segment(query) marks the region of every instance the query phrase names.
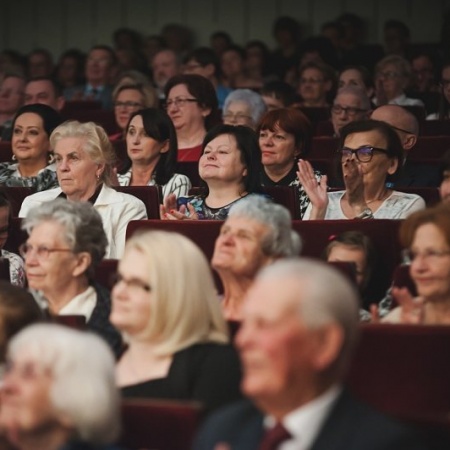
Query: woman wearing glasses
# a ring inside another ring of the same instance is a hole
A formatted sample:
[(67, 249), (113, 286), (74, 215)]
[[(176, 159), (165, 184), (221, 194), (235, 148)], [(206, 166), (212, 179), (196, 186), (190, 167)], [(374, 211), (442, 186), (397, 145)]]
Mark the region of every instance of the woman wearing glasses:
[(31, 209), (21, 225), (29, 236), (25, 244), (21, 245), (20, 252), (25, 261), (25, 268), (28, 284), (40, 307), (51, 316), (64, 315), (81, 315), (85, 317), (87, 328), (101, 335), (110, 345), (117, 355), (121, 348), (121, 336), (110, 323), (108, 317), (111, 305), (109, 291), (92, 281), (95, 270), (105, 254), (108, 243), (100, 215), (88, 202), (70, 202), (63, 199), (56, 199)]
[(218, 108), (218, 103), (214, 87), (211, 82), (202, 76), (193, 74), (186, 74), (173, 77), (168, 82), (165, 88), (166, 104), (166, 110), (174, 125), (176, 130), (178, 145), (178, 161), (198, 161), (201, 154), (203, 140), (208, 130), (220, 121), (220, 116)]
[(225, 100), (222, 117), (224, 124), (231, 125), (244, 125), (256, 130), (261, 118), (266, 111), (267, 107), (261, 95), (249, 89), (237, 89), (229, 94)]
[[(153, 398), (179, 400), (195, 400), (202, 403), (207, 412), (239, 398), (240, 365), (237, 355), (229, 342), (228, 332), (220, 308), (209, 263), (199, 248), (190, 240), (179, 234), (160, 231), (149, 231), (137, 234), (127, 241), (124, 257), (119, 261), (117, 281), (112, 291), (112, 308), (110, 319), (113, 325), (122, 332), (126, 339), (128, 346), (118, 362), (116, 374), (118, 383), (125, 397)], [(175, 283), (173, 278), (174, 273), (178, 275)]]
[(400, 141), (394, 130), (384, 122), (372, 120), (367, 120), (349, 123), (341, 129), (338, 154), (345, 186), (345, 191), (327, 192), (326, 176), (322, 177), (318, 184), (311, 166), (307, 161), (300, 160), (298, 176), (311, 202), (304, 215), (303, 220), (332, 219), (403, 219), (413, 212), (425, 208), (425, 201), (418, 195), (390, 190), (386, 186), (387, 177), (396, 175), (403, 163), (403, 149)]

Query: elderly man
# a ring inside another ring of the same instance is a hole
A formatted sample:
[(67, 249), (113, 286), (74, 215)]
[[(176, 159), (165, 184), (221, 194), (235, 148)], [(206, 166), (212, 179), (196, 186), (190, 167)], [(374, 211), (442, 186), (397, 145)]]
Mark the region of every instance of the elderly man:
[(236, 339), (243, 366), (242, 390), (251, 401), (240, 402), (219, 412), (207, 421), (196, 442), (195, 450), (251, 450), (255, 449), (312, 450), (418, 450), (424, 448), (409, 429), (377, 412), (353, 398), (341, 385), (357, 338), (358, 322), (358, 298), (352, 286), (338, 272), (320, 262), (306, 259), (292, 259), (275, 263), (261, 272), (248, 293), (244, 307), (244, 320)]
[(47, 105), (60, 112), (64, 106), (65, 101), (60, 88), (52, 78), (48, 77), (38, 77), (29, 80), (26, 85), (25, 90), (25, 105), (38, 103)]
[(1, 83), (0, 88), (0, 118), (1, 140), (10, 141), (12, 133), (11, 127), (14, 116), (20, 107), (23, 106), (24, 100), (24, 90), (26, 82), (25, 78), (18, 74), (7, 74)]
[(299, 255), (301, 244), (300, 237), (292, 228), (292, 222), (290, 213), (285, 207), (274, 203), (262, 196), (250, 196), (232, 205), (227, 219), (224, 223), (216, 240), (212, 262), (212, 267), (217, 271), (223, 284), (224, 292), (222, 303), (222, 309), (227, 320), (240, 321), (242, 317), (242, 306), (244, 297), (258, 270), (280, 258)]
[(354, 87), (347, 87), (339, 90), (334, 100), (331, 110), (331, 119), (335, 135), (339, 137), (340, 130), (343, 126), (350, 122), (369, 118), (369, 115), (371, 108), (370, 100), (366, 92), (361, 89)]
[(153, 76), (153, 80), (158, 92), (159, 99), (164, 99), (164, 88), (170, 78), (181, 73), (181, 63), (179, 58), (173, 50), (169, 49), (161, 49), (153, 57), (150, 64)]
[(377, 108), (371, 113), (371, 119), (383, 121), (389, 124), (395, 130), (399, 137), (405, 153), (405, 162), (401, 171), (397, 179), (390, 183), (390, 187), (438, 187), (440, 179), (438, 168), (434, 166), (426, 164), (413, 162), (408, 159), (408, 153), (416, 144), (419, 133), (419, 125), (415, 116), (404, 108), (397, 105), (385, 105)]

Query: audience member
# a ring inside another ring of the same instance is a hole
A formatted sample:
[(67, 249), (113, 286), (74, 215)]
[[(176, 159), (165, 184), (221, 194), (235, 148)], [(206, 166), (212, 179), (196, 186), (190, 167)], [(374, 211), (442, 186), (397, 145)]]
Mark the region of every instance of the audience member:
[(386, 180), (388, 176), (393, 176), (399, 172), (403, 163), (403, 150), (399, 137), (391, 127), (384, 122), (372, 120), (350, 122), (340, 130), (339, 152), (344, 182), (346, 190), (327, 193), (327, 181), (324, 175), (318, 184), (311, 166), (307, 161), (300, 160), (298, 176), (311, 201), (303, 218), (307, 220), (328, 219), (403, 219), (413, 212), (425, 208), (425, 201), (416, 194), (405, 193), (392, 190), (386, 187)]
[(81, 85), (85, 83), (85, 63), (86, 57), (79, 49), (69, 49), (62, 54), (59, 59), (55, 71), (55, 78), (58, 84), (64, 88), (69, 88)]
[(187, 55), (184, 60), (183, 73), (186, 74), (195, 74), (203, 76), (209, 80), (215, 88), (218, 101), (218, 107), (222, 110), (225, 99), (232, 90), (224, 85), (222, 82), (221, 76), (220, 61), (213, 49), (205, 47), (201, 47), (194, 50)]
[(333, 102), (331, 109), (331, 120), (335, 136), (339, 136), (341, 128), (350, 122), (367, 119), (369, 115), (371, 108), (370, 100), (366, 93), (366, 91), (359, 88), (349, 86), (340, 89), (337, 94)]
[(365, 90), (368, 97), (372, 99), (374, 92), (374, 85), (372, 77), (369, 71), (365, 67), (361, 66), (348, 66), (340, 71), (338, 79), (338, 88), (339, 90), (345, 87), (354, 87), (359, 88)]
[(50, 77), (52, 74), (54, 69), (53, 58), (50, 52), (46, 49), (38, 48), (33, 50), (28, 54), (27, 59), (27, 74), (29, 79), (37, 77)]
[(123, 186), (135, 186), (156, 185), (162, 189), (163, 199), (167, 198), (170, 194), (174, 194), (176, 198), (183, 196), (187, 196), (192, 185), (187, 176), (175, 173), (175, 168), (177, 160), (177, 142), (175, 129), (166, 112), (155, 108), (147, 108), (133, 113), (126, 128), (126, 134), (127, 152), (130, 163), (118, 177), (119, 184)]
[(301, 98), (300, 106), (305, 107), (325, 107), (329, 106), (328, 95), (332, 92), (334, 81), (334, 72), (332, 68), (322, 63), (312, 61), (300, 67), (299, 72), (299, 82), (297, 91)]
[(246, 125), (254, 130), (258, 127), (260, 120), (266, 111), (266, 106), (261, 96), (257, 93), (249, 89), (236, 89), (229, 94), (226, 99), (224, 104), (222, 117), (225, 124), (230, 125)]
[[(260, 175), (261, 185), (266, 187), (279, 186), (295, 186), (298, 190), (300, 209), (300, 217), (302, 217), (310, 201), (297, 176), (297, 163), (299, 158), (307, 156), (311, 137), (311, 126), (309, 121), (301, 111), (293, 108), (284, 108), (268, 112), (262, 119), (259, 129), (259, 144), (261, 151), (262, 169)], [(319, 182), (321, 174), (317, 170), (315, 176)]]
[(1, 140), (7, 141), (11, 141), (13, 117), (24, 103), (24, 93), (26, 82), (25, 78), (23, 76), (15, 74), (6, 74), (0, 86), (0, 120)]
[(7, 186), (22, 186), (31, 187), (38, 191), (44, 191), (58, 186), (55, 166), (53, 160), (52, 147), (49, 140), (51, 134), (56, 127), (61, 124), (62, 120), (58, 112), (44, 104), (32, 104), (21, 107), (14, 118), (12, 124), (12, 143), (13, 161), (9, 163), (0, 163), (0, 185)]
[(276, 109), (289, 107), (297, 101), (297, 95), (294, 88), (290, 85), (282, 81), (270, 81), (261, 88), (260, 93), (268, 111)]
[(0, 191), (0, 258), (7, 260), (9, 264), (10, 284), (21, 287), (25, 286), (25, 280), (24, 263), (20, 256), (12, 252), (3, 249), (8, 238), (11, 226), (11, 205), (6, 195)]
[(254, 88), (261, 88), (268, 79), (274, 79), (270, 74), (270, 53), (266, 44), (259, 40), (252, 40), (246, 43), (245, 48), (246, 59), (245, 60), (245, 71), (248, 77), (252, 82)]
[(420, 211), (412, 215), (400, 226), (400, 239), (402, 244), (407, 250), (407, 257), (410, 262), (410, 275), (416, 287), (418, 297), (414, 298), (407, 288), (392, 288), (392, 294), (399, 306), (383, 318), (383, 322), (413, 324), (450, 325), (450, 208), (447, 202), (435, 207)]
[(32, 291), (39, 305), (49, 316), (82, 315), (86, 321), (87, 328), (101, 335), (109, 344), (116, 354), (120, 353), (122, 343), (120, 335), (111, 324), (108, 318), (111, 307), (110, 295), (108, 291), (93, 280), (95, 269), (104, 257), (108, 243), (100, 214), (87, 202), (69, 202), (63, 199), (54, 199), (30, 210), (22, 225), (28, 234), (28, 239), (21, 247), (20, 251), (24, 259), (28, 285)]
[(211, 264), (220, 277), (224, 291), (221, 303), (223, 314), (228, 321), (241, 321), (244, 298), (258, 271), (265, 266), (280, 258), (298, 256), (301, 248), (301, 240), (297, 233), (292, 230), (292, 219), (288, 210), (283, 206), (273, 203), (267, 198), (261, 196), (252, 198), (246, 198), (231, 207), (229, 214), (221, 229), (220, 233), (216, 240)]
[(192, 50), (192, 44), (194, 39), (194, 35), (192, 30), (187, 26), (183, 24), (173, 23), (168, 23), (163, 26), (160, 33), (161, 37), (169, 49), (173, 50), (176, 54), (182, 57), (190, 51)]
[(179, 198), (177, 203), (174, 195), (169, 196), (161, 208), (161, 218), (173, 220), (194, 219), (206, 219), (223, 220), (227, 217), (230, 207), (249, 195), (260, 191), (259, 175), (261, 168), (261, 154), (254, 131), (244, 126), (219, 125), (207, 133), (202, 145), (202, 154), (199, 161), (199, 175), (205, 184), (203, 193), (193, 197)]
[(450, 61), (443, 64), (441, 72), (441, 76), (439, 84), (440, 91), (440, 95), (439, 108), (438, 112), (430, 114), (425, 118), (428, 120), (448, 120), (450, 117)]
[(163, 99), (166, 97), (165, 90), (167, 84), (170, 79), (180, 74), (181, 72), (181, 61), (177, 54), (172, 50), (165, 48), (163, 48), (156, 53), (153, 57), (150, 64), (152, 72), (153, 81), (157, 90), (159, 99)]
[(355, 399), (342, 385), (358, 336), (358, 299), (355, 290), (343, 276), (323, 263), (306, 259), (294, 259), (277, 262), (261, 271), (249, 292), (243, 307), (243, 322), (236, 339), (243, 366), (242, 392), (250, 399), (230, 406), (207, 419), (194, 445), (195, 450), (227, 448), (253, 450), (286, 447), (336, 450), (344, 447), (348, 450), (357, 450), (371, 448), (379, 450), (398, 449), (426, 449), (412, 431)]
[(120, 409), (119, 396), (114, 384), (114, 359), (106, 345), (96, 336), (53, 324), (38, 324), (27, 328), (13, 338), (8, 348), (8, 363), (2, 386), (2, 406), (0, 412), (0, 425), (13, 445), (19, 450), (35, 450), (39, 449), (54, 450), (113, 450), (118, 448), (109, 445), (118, 438), (120, 430)]
[(415, 186), (420, 187), (437, 187), (439, 183), (439, 178), (438, 167), (431, 165), (412, 161), (408, 158), (408, 154), (412, 148), (416, 145), (419, 133), (419, 124), (415, 116), (404, 108), (397, 105), (385, 105), (377, 108), (371, 114), (371, 119), (385, 121), (393, 128), (399, 137), (404, 151), (405, 159), (398, 176), (390, 182), (390, 186), (403, 187)]
[(69, 87), (65, 89), (64, 94), (66, 100), (88, 100), (99, 101), (104, 109), (112, 109), (112, 85), (115, 66), (117, 61), (113, 49), (105, 45), (96, 45), (91, 48), (87, 57), (85, 71), (86, 84), (82, 86)]
[(224, 78), (224, 84), (228, 87), (232, 89), (246, 88), (249, 89), (257, 89), (262, 87), (262, 81), (254, 80), (248, 76), (245, 65), (246, 57), (245, 50), (241, 47), (237, 45), (232, 45), (223, 51), (221, 58), (221, 68)]
[(413, 80), (411, 88), (414, 92), (421, 93), (437, 92), (438, 90), (436, 82), (436, 68), (435, 59), (430, 52), (420, 51), (411, 57), (411, 64), (413, 76)]
[(210, 46), (213, 50), (219, 59), (225, 50), (230, 47), (233, 43), (232, 39), (228, 33), (224, 31), (218, 31), (211, 34), (209, 41), (210, 41)]
[(160, 231), (153, 231), (133, 236), (127, 243), (124, 256), (119, 263), (117, 282), (112, 292), (113, 304), (110, 321), (125, 335), (128, 346), (118, 362), (116, 373), (117, 384), (121, 387), (123, 396), (197, 401), (203, 405), (207, 412), (239, 398), (240, 365), (238, 358), (229, 342), (226, 326), (221, 314), (212, 276), (207, 260), (199, 248), (187, 238), (179, 234)]
[(410, 42), (410, 31), (408, 26), (403, 22), (399, 20), (389, 20), (384, 23), (383, 30), (383, 34), (384, 50), (386, 55), (397, 55), (407, 59), (408, 53)]
[(34, 104), (38, 103), (48, 105), (57, 111), (61, 111), (66, 103), (60, 87), (51, 77), (38, 77), (36, 78), (29, 79), (25, 87), (25, 105)]
[(213, 85), (204, 76), (194, 75), (180, 75), (170, 79), (165, 88), (166, 104), (166, 110), (176, 129), (178, 145), (178, 161), (198, 161), (202, 150), (202, 142), (208, 130), (220, 121), (217, 99)]
[(441, 175), (440, 192), (440, 196), (443, 203), (450, 203), (450, 151), (447, 151), (442, 159), (440, 169)]
[(120, 258), (123, 253), (125, 241), (126, 228), (130, 220), (146, 219), (147, 215), (145, 206), (142, 201), (130, 195), (118, 192), (110, 187), (113, 164), (115, 156), (112, 147), (104, 130), (92, 122), (82, 123), (75, 121), (68, 121), (56, 128), (52, 134), (50, 140), (51, 147), (54, 149), (59, 188), (37, 193), (25, 198), (19, 213), (19, 217), (26, 217), (31, 208), (58, 197), (66, 198), (70, 201), (89, 201), (99, 213), (102, 219), (109, 245), (105, 257), (110, 258)]

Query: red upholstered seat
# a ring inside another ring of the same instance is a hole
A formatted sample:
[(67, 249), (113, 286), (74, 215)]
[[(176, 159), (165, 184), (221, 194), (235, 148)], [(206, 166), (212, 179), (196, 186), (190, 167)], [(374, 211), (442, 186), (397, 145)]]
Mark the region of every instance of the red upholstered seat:
[(332, 137), (334, 134), (334, 129), (331, 120), (327, 120), (323, 121), (320, 121), (317, 125), (315, 135), (320, 137), (320, 136), (324, 137), (327, 136)]
[(319, 136), (321, 137), (313, 137), (311, 144), (311, 149), (308, 155), (308, 160), (313, 159), (318, 159), (333, 160), (336, 155), (338, 148), (338, 139), (334, 137)]
[[(408, 152), (408, 158), (412, 161), (420, 161), (428, 163), (438, 163), (446, 151), (450, 149), (450, 136), (419, 136), (416, 145)], [(450, 128), (450, 121), (449, 126)]]
[(5, 258), (0, 258), (0, 280), (2, 280), (10, 282), (10, 275), (9, 264), (9, 260)]
[(127, 400), (122, 400), (122, 421), (123, 431), (119, 444), (129, 449), (185, 450), (190, 448), (201, 418), (201, 407), (198, 403), (190, 402), (183, 402), (140, 400)]
[(77, 120), (81, 122), (86, 122), (90, 121), (94, 122), (103, 127), (108, 135), (112, 135), (116, 133), (120, 132), (115, 120), (114, 112), (112, 111), (100, 109), (73, 109), (64, 114), (64, 118), (68, 120)]
[(109, 289), (113, 286), (111, 286), (113, 278), (117, 271), (118, 261), (117, 259), (103, 259), (95, 271), (94, 280), (98, 283)]
[(425, 136), (441, 136), (450, 135), (450, 121), (446, 120), (425, 120), (420, 125), (421, 130), (420, 135)]
[(263, 192), (273, 199), (274, 202), (282, 205), (286, 207), (290, 212), (293, 219), (300, 219), (300, 203), (299, 199), (298, 190), (296, 187), (284, 186), (274, 186), (272, 187), (264, 187)]
[(27, 187), (10, 187), (4, 186), (0, 189), (5, 193), (11, 204), (11, 212), (13, 217), (17, 217), (19, 213), (23, 200), (28, 196), (36, 192), (35, 188)]
[(86, 329), (86, 320), (85, 316), (81, 315), (58, 315), (51, 318), (52, 322), (70, 327), (78, 330), (82, 330)]
[(10, 227), (7, 240), (4, 247), (6, 251), (7, 250), (14, 253), (19, 254), (19, 250), (20, 245), (26, 241), (27, 237), (27, 233), (21, 229), (22, 219), (17, 217), (12, 217), (10, 224)]
[(8, 162), (12, 161), (12, 155), (13, 155), (12, 151), (11, 142), (9, 141), (1, 141), (0, 144), (0, 162)]
[(140, 199), (145, 205), (147, 210), (147, 214), (149, 219), (159, 219), (160, 195), (158, 186), (114, 186), (114, 189), (120, 192), (132, 195)]

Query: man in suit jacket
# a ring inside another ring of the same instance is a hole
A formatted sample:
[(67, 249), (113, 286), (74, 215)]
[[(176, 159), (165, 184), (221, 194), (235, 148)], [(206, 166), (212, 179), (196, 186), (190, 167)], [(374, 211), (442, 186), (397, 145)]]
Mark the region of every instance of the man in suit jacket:
[[(243, 366), (242, 390), (249, 399), (226, 408), (208, 419), (198, 437), (194, 449), (199, 450), (254, 450), (259, 449), (306, 450), (417, 450), (425, 448), (409, 429), (357, 401), (341, 385), (358, 335), (358, 298), (355, 290), (343, 276), (324, 263), (303, 258), (278, 261), (262, 270), (250, 289), (244, 307), (244, 319), (236, 338)], [(285, 435), (270, 446), (266, 446), (267, 436), (283, 427)]]
[(397, 105), (386, 105), (376, 108), (371, 115), (372, 119), (386, 122), (395, 130), (399, 137), (405, 153), (405, 161), (402, 170), (396, 180), (392, 183), (394, 188), (411, 187), (438, 187), (440, 179), (438, 167), (428, 164), (411, 161), (408, 157), (408, 153), (416, 144), (419, 133), (419, 125), (415, 116), (404, 108)]

